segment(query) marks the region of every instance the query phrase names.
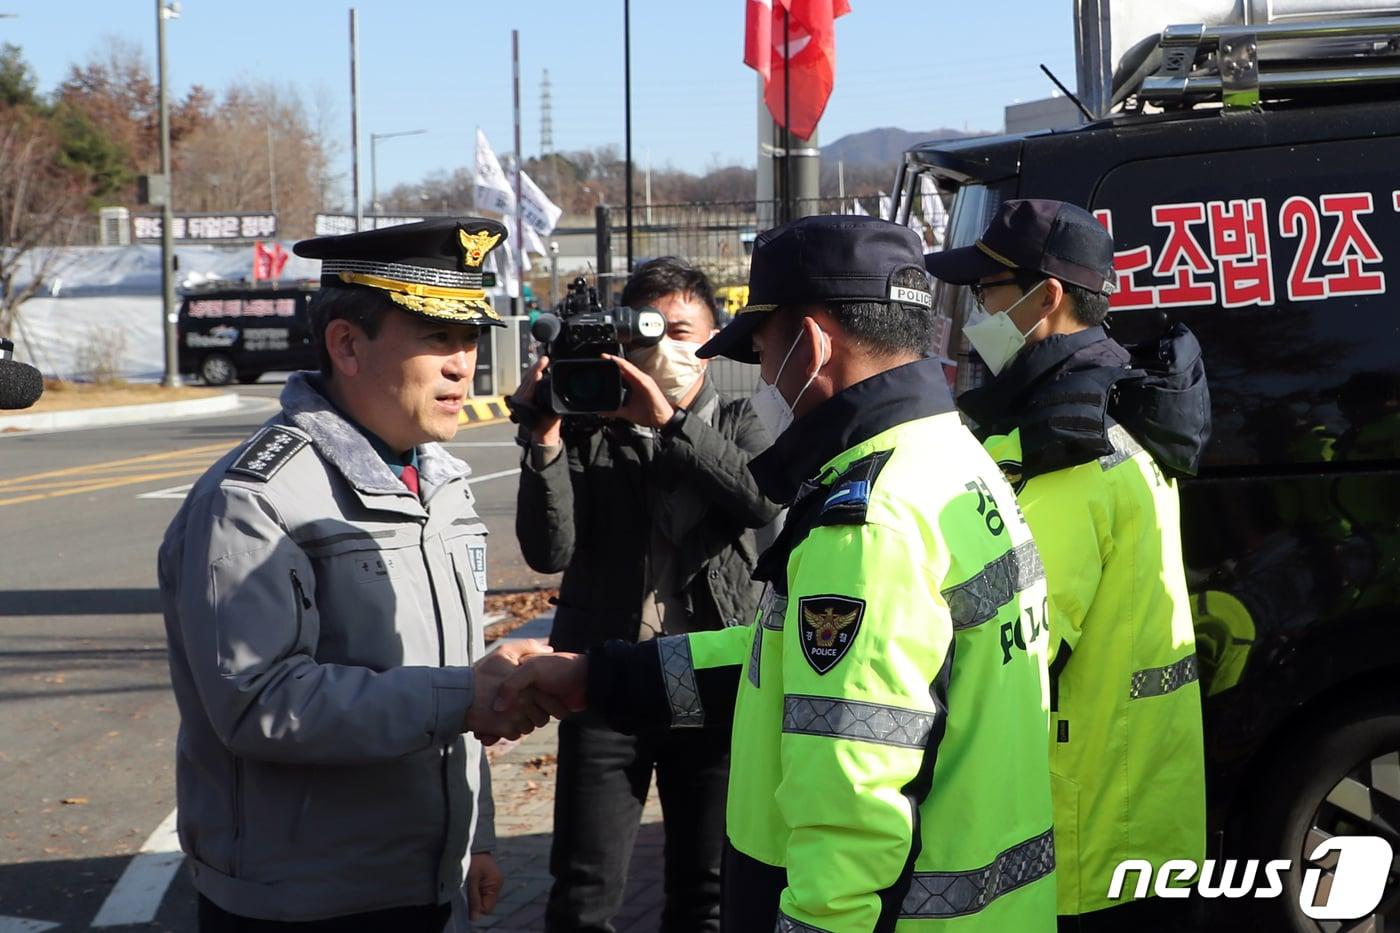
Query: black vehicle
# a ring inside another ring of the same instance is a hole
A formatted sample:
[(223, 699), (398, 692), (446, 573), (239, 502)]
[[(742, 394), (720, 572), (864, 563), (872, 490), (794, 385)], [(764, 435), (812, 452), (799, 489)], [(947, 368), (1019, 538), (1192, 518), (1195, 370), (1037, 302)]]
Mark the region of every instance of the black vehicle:
[(272, 286), (256, 287), (243, 283), (218, 283), (185, 290), (178, 317), (179, 363), (181, 373), (198, 375), (207, 385), (226, 385), (236, 380), (243, 383), (255, 382), (265, 372), (318, 368), (307, 311), (309, 299), (316, 289), (316, 282)]
[[(1181, 484), (1183, 537), (1202, 665), (1213, 857), (1284, 858), (1305, 869), (1316, 843), (1335, 835), (1379, 835), (1400, 854), (1400, 299), (1400, 181), (1400, 18), (1377, 18), (1317, 33), (1331, 61), (1296, 61), (1307, 40), (1307, 23), (1285, 27), (1295, 60), (1279, 64), (1265, 51), (1274, 26), (1173, 28), (1121, 66), (1113, 114), (1073, 130), (930, 144), (908, 151), (898, 180), (895, 219), (907, 218), (922, 175), (932, 175), (952, 206), (947, 246), (972, 244), (1004, 198), (1052, 198), (1091, 209), (1115, 236), (1120, 290), (1112, 298), (1111, 330), (1122, 343), (1156, 337), (1170, 321), (1185, 322), (1204, 346), (1215, 426), (1199, 478)], [(1288, 871), (1282, 898), (1248, 902), (1270, 918), (1258, 930), (1379, 930), (1400, 922), (1400, 888), (1393, 865), (1384, 897), (1371, 918), (1347, 924), (1312, 920), (1299, 908), (1300, 871)], [(938, 299), (944, 327), (937, 351), (959, 390), (985, 377), (959, 332), (972, 301), (965, 288), (942, 286)]]

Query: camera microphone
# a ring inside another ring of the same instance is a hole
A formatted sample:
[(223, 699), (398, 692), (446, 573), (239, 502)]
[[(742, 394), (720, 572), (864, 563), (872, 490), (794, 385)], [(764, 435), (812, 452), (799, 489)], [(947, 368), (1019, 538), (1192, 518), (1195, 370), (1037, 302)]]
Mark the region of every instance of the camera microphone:
[(44, 388), (42, 375), (36, 367), (13, 360), (14, 343), (5, 339), (0, 339), (0, 410), (18, 410), (30, 407), (41, 397)]
[(548, 312), (539, 314), (535, 321), (531, 325), (531, 335), (541, 343), (550, 344), (558, 337), (562, 329), (562, 320), (557, 316)]

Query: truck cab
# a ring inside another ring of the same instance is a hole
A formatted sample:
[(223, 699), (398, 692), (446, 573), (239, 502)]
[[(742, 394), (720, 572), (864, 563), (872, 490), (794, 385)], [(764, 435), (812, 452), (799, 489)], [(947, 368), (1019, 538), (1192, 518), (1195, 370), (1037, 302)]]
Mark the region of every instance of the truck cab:
[[(1142, 49), (1120, 66), (1113, 111), (1072, 130), (932, 143), (906, 152), (891, 219), (906, 220), (926, 176), (951, 206), (947, 246), (971, 245), (1005, 198), (1051, 198), (1084, 205), (1113, 233), (1119, 286), (1111, 301), (1110, 333), (1123, 343), (1144, 342), (1179, 320), (1202, 344), (1213, 405), (1213, 433), (1198, 477), (1180, 483), (1183, 537), (1202, 674), (1213, 857), (1283, 858), (1304, 869), (1317, 843), (1335, 835), (1380, 835), (1400, 854), (1400, 171), (1400, 16), (1229, 28), (1173, 27)], [(938, 286), (939, 355), (955, 391), (970, 388), (988, 376), (960, 333), (973, 300), (964, 287)], [(1251, 903), (1272, 930), (1380, 929), (1400, 922), (1400, 889), (1394, 866), (1371, 926), (1323, 925), (1299, 908), (1300, 869), (1287, 872), (1283, 897)]]

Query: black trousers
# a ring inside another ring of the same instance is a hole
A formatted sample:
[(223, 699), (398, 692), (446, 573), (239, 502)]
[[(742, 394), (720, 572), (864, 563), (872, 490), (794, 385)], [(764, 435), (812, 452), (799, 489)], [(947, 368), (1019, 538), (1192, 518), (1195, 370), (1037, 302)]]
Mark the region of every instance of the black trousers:
[(630, 858), (654, 769), (656, 776), (665, 829), (664, 906), (660, 929), (665, 933), (718, 933), (730, 733), (725, 730), (677, 730), (632, 737), (613, 731), (588, 713), (562, 721), (559, 728), (558, 770), (550, 867), (554, 880), (547, 906), (545, 929), (550, 933), (614, 933), (612, 921), (623, 901)]
[(1198, 929), (1196, 902), (1192, 899), (1167, 899), (1151, 897), (1076, 916), (1061, 915), (1058, 919), (1058, 933), (1178, 933)]
[(389, 933), (441, 933), (451, 915), (451, 904), (403, 907), (349, 915), (316, 921), (302, 922), (272, 921), (245, 917), (227, 912), (200, 894), (198, 905), (198, 933)]

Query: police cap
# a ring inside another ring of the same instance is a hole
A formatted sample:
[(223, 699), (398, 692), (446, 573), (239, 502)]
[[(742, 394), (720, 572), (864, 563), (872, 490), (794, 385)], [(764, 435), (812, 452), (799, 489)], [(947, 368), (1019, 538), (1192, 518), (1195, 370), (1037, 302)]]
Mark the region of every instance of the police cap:
[(723, 356), (750, 363), (759, 361), (752, 347), (752, 336), (769, 313), (780, 307), (796, 307), (833, 302), (897, 302), (931, 309), (933, 295), (926, 289), (895, 286), (896, 273), (912, 268), (926, 282), (921, 239), (909, 228), (875, 217), (851, 215), (816, 215), (799, 219), (760, 234), (755, 241), (750, 269), (748, 303), (737, 311), (733, 320), (696, 353), (701, 358)]
[(1086, 210), (1068, 202), (1038, 199), (1005, 200), (979, 240), (970, 246), (929, 254), (925, 260), (928, 271), (935, 277), (953, 284), (969, 284), (1007, 269), (1039, 273), (1102, 295), (1116, 291), (1116, 274), (1113, 267), (1113, 240), (1105, 228)]
[(487, 298), (486, 286), (494, 283), (494, 277), (481, 271), (487, 255), (507, 238), (505, 226), (495, 221), (478, 218), (443, 218), (336, 236), (318, 237), (296, 243), (292, 250), (301, 257), (321, 260), (321, 284), (325, 286), (349, 286), (376, 289), (405, 310), (430, 319), (460, 323), (505, 326)]

